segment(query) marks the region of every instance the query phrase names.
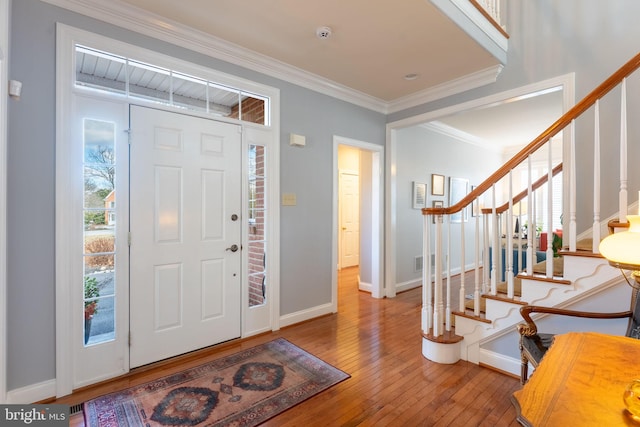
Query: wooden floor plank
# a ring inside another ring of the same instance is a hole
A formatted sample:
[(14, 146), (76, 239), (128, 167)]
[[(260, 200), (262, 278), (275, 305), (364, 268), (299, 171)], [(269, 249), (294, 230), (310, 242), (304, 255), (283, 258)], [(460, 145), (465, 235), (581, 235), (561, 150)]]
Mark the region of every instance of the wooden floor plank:
[[(265, 422), (263, 426), (444, 426), (487, 426), (510, 427), (517, 426), (516, 413), (509, 400), (512, 393), (521, 387), (518, 380), (495, 371), (462, 361), (451, 365), (437, 364), (423, 358), (420, 326), (421, 289), (403, 292), (391, 299), (373, 299), (369, 294), (357, 290), (358, 268), (348, 268), (339, 273), (338, 313), (284, 328), (279, 331), (215, 346), (147, 368), (136, 369), (126, 376), (77, 391), (70, 395), (53, 402), (73, 405), (97, 396), (136, 385), (281, 337), (289, 341), (351, 375), (351, 378)], [(82, 414), (71, 416), (71, 427), (84, 427)]]

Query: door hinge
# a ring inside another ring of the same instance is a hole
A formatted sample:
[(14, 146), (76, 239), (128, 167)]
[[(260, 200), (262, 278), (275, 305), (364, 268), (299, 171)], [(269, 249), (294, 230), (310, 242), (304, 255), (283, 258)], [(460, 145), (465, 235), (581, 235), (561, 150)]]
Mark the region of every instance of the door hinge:
[(128, 334), (128, 345), (130, 348), (132, 340), (132, 335), (130, 331)]
[(131, 138), (132, 134), (131, 129), (125, 129), (124, 132), (127, 133), (128, 143), (130, 146), (131, 144)]
[(127, 241), (129, 248), (131, 245), (131, 232), (128, 232)]

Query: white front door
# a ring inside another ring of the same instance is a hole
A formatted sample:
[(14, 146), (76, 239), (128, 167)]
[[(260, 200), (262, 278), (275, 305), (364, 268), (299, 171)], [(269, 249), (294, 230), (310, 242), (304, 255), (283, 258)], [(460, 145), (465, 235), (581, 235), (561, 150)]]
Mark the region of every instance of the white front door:
[(130, 364), (132, 368), (239, 337), (241, 332), (241, 126), (132, 105), (130, 115), (131, 124), (130, 169), (130, 226), (131, 234), (130, 257)]
[(344, 268), (359, 265), (359, 246), (360, 236), (359, 205), (360, 201), (359, 186), (359, 178), (358, 174), (342, 172), (340, 175), (339, 186), (339, 196), (341, 236), (341, 256), (340, 267)]

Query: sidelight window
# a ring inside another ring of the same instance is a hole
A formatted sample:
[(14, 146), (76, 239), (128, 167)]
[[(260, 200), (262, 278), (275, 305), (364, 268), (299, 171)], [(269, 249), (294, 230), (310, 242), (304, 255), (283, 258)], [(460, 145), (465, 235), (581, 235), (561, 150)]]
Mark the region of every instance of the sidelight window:
[(248, 227), (249, 249), (248, 253), (249, 307), (265, 304), (266, 300), (266, 250), (265, 217), (266, 213), (265, 204), (265, 147), (258, 145), (249, 145), (248, 181), (249, 185), (248, 192), (249, 198), (248, 203)]
[(83, 122), (83, 146), (84, 150), (83, 163), (84, 192), (83, 215), (84, 220), (83, 229), (84, 246), (83, 255), (84, 263), (83, 273), (84, 293), (83, 297), (84, 339), (85, 346), (112, 340), (115, 338), (115, 318), (114, 314), (115, 296), (115, 277), (116, 225), (115, 208), (116, 204), (115, 181), (115, 138), (116, 132), (115, 123), (85, 118)]

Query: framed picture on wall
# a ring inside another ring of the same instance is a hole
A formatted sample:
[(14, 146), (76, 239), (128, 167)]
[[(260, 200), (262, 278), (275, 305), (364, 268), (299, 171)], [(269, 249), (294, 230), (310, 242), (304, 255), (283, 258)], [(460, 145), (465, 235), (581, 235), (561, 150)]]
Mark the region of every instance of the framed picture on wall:
[(413, 209), (423, 209), (426, 205), (426, 184), (414, 181), (413, 184), (413, 192), (412, 203)]
[(431, 185), (432, 183), (431, 190), (431, 194), (435, 196), (444, 196), (445, 188), (445, 177), (442, 175), (436, 174), (432, 174), (431, 177)]
[[(453, 206), (461, 200), (467, 195), (469, 186), (469, 182), (467, 179), (450, 177), (449, 200), (449, 206)], [(462, 221), (468, 221), (468, 209), (464, 208), (461, 212), (458, 212), (450, 216), (450, 221), (454, 223), (458, 223)]]

